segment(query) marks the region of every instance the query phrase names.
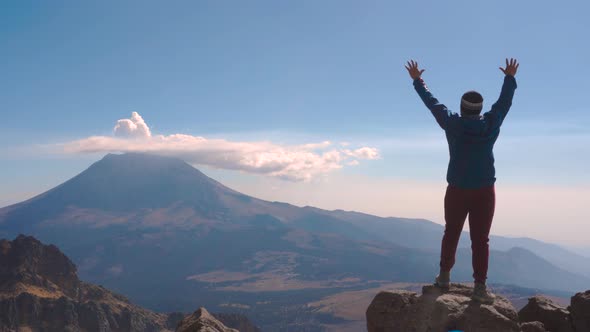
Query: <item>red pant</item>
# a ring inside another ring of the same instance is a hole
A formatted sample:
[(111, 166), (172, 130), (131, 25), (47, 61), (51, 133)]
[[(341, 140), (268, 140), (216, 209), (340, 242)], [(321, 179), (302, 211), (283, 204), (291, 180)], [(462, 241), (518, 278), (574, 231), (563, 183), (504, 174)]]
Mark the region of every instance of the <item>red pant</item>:
[(450, 271), (454, 264), (456, 251), (459, 240), (467, 215), (469, 215), (469, 223), (472, 253), (472, 262), (474, 273), (473, 275), (475, 282), (485, 283), (487, 278), (489, 251), (489, 235), (495, 208), (495, 189), (494, 185), (477, 189), (464, 189), (449, 185), (446, 191), (444, 206), (445, 206), (445, 220), (446, 222), (444, 234), (442, 241), (440, 267), (442, 271)]

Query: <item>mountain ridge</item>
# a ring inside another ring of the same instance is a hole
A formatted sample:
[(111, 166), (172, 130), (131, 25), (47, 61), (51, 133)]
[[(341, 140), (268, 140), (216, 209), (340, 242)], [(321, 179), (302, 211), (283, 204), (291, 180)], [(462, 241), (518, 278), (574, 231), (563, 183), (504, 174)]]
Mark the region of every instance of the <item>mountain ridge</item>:
[[(444, 226), (425, 219), (417, 218), (381, 217), (362, 212), (339, 209), (333, 210), (328, 210), (310, 206), (300, 207), (289, 203), (274, 201), (267, 201), (240, 193), (209, 177), (197, 169), (180, 159), (140, 153), (113, 154), (109, 153), (100, 160), (94, 163), (86, 170), (75, 176), (71, 179), (47, 191), (21, 202), (0, 208), (0, 224), (7, 219), (1, 217), (25, 205), (33, 203), (55, 193), (76, 182), (78, 178), (97, 167), (106, 165), (119, 161), (132, 161), (132, 164), (141, 165), (142, 168), (153, 163), (154, 160), (160, 160), (164, 166), (181, 168), (183, 172), (196, 174), (202, 182), (211, 184), (213, 188), (221, 189), (229, 196), (245, 201), (253, 201), (266, 206), (263, 212), (272, 211), (274, 206), (296, 210), (300, 209), (337, 217), (346, 221), (356, 220), (381, 221), (387, 221), (415, 223), (411, 226), (421, 226), (427, 231), (431, 232), (433, 237), (439, 237)], [(537, 252), (548, 246), (552, 247), (553, 254), (549, 253), (551, 260), (555, 262), (565, 255), (575, 255), (573, 262), (581, 259), (590, 262), (590, 258), (575, 253), (570, 250), (559, 245), (525, 237), (510, 237), (491, 235), (491, 242), (492, 248), (500, 250), (507, 250), (514, 246), (522, 246), (521, 242), (528, 242), (525, 248)], [(114, 197), (111, 192), (106, 190), (98, 196), (109, 198), (113, 201), (125, 200), (127, 204), (114, 210), (118, 211), (126, 209), (130, 210), (140, 208), (155, 208), (172, 202), (157, 196), (153, 198), (154, 207), (147, 204), (141, 207), (128, 202), (131, 196), (128, 192)], [(437, 249), (439, 245), (434, 238), (429, 238), (421, 247), (428, 245), (433, 249)], [(460, 247), (469, 247), (468, 238), (462, 235)], [(81, 204), (80, 207), (101, 208), (110, 203), (106, 202), (97, 207), (90, 204)], [(590, 269), (575, 272), (590, 276)], [(562, 265), (572, 268), (576, 265), (570, 262)], [(215, 197), (216, 193), (209, 190), (208, 197)], [(395, 239), (398, 243), (408, 237), (399, 237)], [(20, 218), (31, 219), (40, 219), (27, 216), (20, 216)], [(383, 230), (373, 232), (377, 235), (382, 235)], [(183, 198), (192, 195), (189, 190), (190, 195), (184, 192)], [(172, 192), (175, 190), (159, 190), (163, 192)], [(76, 201), (80, 201), (81, 197), (74, 197)], [(218, 205), (210, 203), (209, 208)], [(53, 214), (49, 208), (49, 215)], [(94, 204), (97, 200), (91, 200)], [(120, 165), (116, 166), (120, 170)]]
[[(187, 163), (177, 158), (138, 153), (108, 154), (79, 174), (52, 189), (25, 201), (0, 209), (0, 234), (11, 235), (31, 231), (36, 222), (46, 226), (54, 222), (68, 224), (90, 223), (94, 227), (105, 227), (109, 225), (120, 225), (128, 220), (133, 220), (137, 227), (167, 225), (174, 227), (188, 227), (197, 224), (213, 227), (234, 227), (223, 224), (241, 223), (268, 214), (276, 225), (280, 223), (309, 232), (339, 234), (357, 241), (381, 241), (405, 247), (438, 251), (443, 226), (424, 219), (417, 219), (375, 216), (365, 213), (340, 209), (330, 211), (310, 206), (300, 207), (287, 203), (266, 201), (240, 193), (211, 178)], [(527, 238), (509, 238), (491, 235), (491, 248), (505, 251), (517, 245), (537, 253), (545, 250), (543, 257), (559, 267), (586, 276), (590, 276), (590, 264), (579, 264), (586, 259), (556, 245)], [(469, 247), (468, 237), (464, 231), (459, 247)], [(61, 218), (51, 219), (61, 214)]]

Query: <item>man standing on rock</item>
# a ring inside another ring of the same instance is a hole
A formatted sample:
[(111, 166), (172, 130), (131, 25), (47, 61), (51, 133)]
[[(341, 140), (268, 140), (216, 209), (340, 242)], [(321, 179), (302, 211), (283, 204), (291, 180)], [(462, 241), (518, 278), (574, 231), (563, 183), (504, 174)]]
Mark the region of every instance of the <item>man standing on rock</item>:
[(515, 59), (506, 60), (506, 68), (499, 67), (505, 75), (500, 97), (487, 113), (481, 114), (484, 99), (477, 91), (467, 91), (461, 98), (460, 115), (450, 111), (433, 96), (426, 86), (421, 76), (424, 71), (419, 69), (417, 62), (412, 60), (407, 63), (406, 67), (413, 81), (415, 89), (440, 126), (445, 132), (449, 148), (450, 158), (447, 173), (448, 184), (444, 201), (445, 217), (445, 229), (441, 247), (440, 272), (435, 281), (435, 285), (442, 288), (450, 288), (450, 272), (455, 262), (455, 254), (464, 223), (468, 215), (471, 241), (473, 273), (475, 284), (472, 299), (484, 303), (493, 303), (495, 296), (486, 289), (489, 253), (489, 235), (495, 208), (495, 174), (493, 148), (500, 132), (500, 127), (511, 106), (514, 93), (517, 86), (515, 77), (519, 64)]

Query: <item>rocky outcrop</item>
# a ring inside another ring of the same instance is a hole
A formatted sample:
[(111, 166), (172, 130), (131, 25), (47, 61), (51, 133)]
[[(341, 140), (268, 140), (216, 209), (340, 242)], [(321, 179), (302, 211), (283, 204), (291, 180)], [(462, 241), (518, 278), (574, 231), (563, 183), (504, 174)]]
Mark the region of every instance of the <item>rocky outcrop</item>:
[(240, 332), (232, 328), (229, 328), (215, 318), (204, 308), (200, 308), (192, 314), (184, 318), (178, 325), (176, 331), (179, 332)]
[(566, 309), (556, 304), (546, 297), (540, 296), (536, 296), (529, 298), (528, 304), (519, 311), (518, 315), (521, 322), (532, 322), (537, 321), (542, 322), (546, 330), (553, 332), (574, 332), (570, 314)]
[[(231, 313), (210, 313), (211, 316), (216, 319), (232, 331), (231, 329), (237, 330), (241, 332), (261, 332), (261, 330), (255, 325), (245, 316), (241, 314)], [(168, 327), (172, 327), (174, 329), (181, 326), (186, 326), (186, 324), (179, 324), (182, 320), (191, 316), (195, 315), (195, 313), (189, 315), (181, 313), (176, 312), (168, 314), (167, 325)], [(200, 315), (200, 311), (197, 311), (196, 315)]]
[(588, 291), (578, 293), (574, 295), (571, 299), (571, 303), (569, 307), (570, 314), (573, 325), (576, 332), (585, 331), (590, 331), (590, 290), (586, 290)]
[(255, 325), (245, 316), (240, 314), (232, 313), (213, 313), (212, 315), (217, 319), (227, 326), (238, 330), (241, 332), (261, 332), (261, 330)]
[(452, 330), (486, 332), (590, 332), (590, 290), (578, 293), (571, 298), (571, 304), (567, 309), (542, 296), (534, 296), (529, 299), (527, 304), (517, 314), (511, 303), (505, 298), (498, 295), (493, 304), (487, 305), (476, 303), (470, 299), (473, 290), (470, 286), (459, 284), (452, 284), (448, 291), (442, 291), (438, 288), (431, 285), (423, 286), (421, 295), (405, 290), (397, 290), (383, 291), (376, 295), (366, 312), (368, 332), (393, 332), (397, 331), (420, 332), (448, 331)]
[(149, 311), (128, 306), (120, 307), (109, 303), (92, 301), (84, 302), (79, 302), (63, 296), (59, 298), (44, 298), (28, 293), (21, 293), (17, 297), (0, 300), (0, 329), (17, 330), (47, 331), (167, 331), (162, 325), (162, 316)]
[(485, 305), (472, 301), (470, 297), (473, 291), (472, 287), (459, 284), (452, 284), (448, 292), (444, 292), (433, 286), (424, 286), (421, 295), (412, 292), (401, 290), (381, 291), (373, 300), (366, 312), (368, 332), (385, 332), (402, 331), (415, 332), (459, 330), (464, 331), (495, 332), (521, 332), (516, 310), (506, 298), (499, 296), (492, 305)]
[[(114, 293), (102, 287), (83, 282), (78, 279), (76, 266), (54, 245), (44, 245), (33, 237), (20, 235), (14, 241), (0, 240), (0, 331), (20, 331), (75, 332), (79, 331), (90, 332), (118, 332), (139, 331), (143, 332), (172, 331), (179, 325), (180, 331), (203, 332), (237, 332), (238, 330), (228, 328), (203, 308), (189, 316), (179, 313), (163, 314), (153, 312), (131, 304), (125, 297)], [(244, 326), (253, 326), (243, 315), (230, 316), (230, 324), (240, 324)], [(187, 324), (178, 324), (181, 320)]]
[(529, 299), (528, 304), (519, 311), (520, 322), (530, 322), (535, 321), (542, 322), (547, 331), (556, 332), (590, 332), (590, 290), (587, 291), (578, 293), (571, 297), (571, 304), (566, 308), (562, 307), (544, 296), (535, 296)]
[(538, 321), (533, 321), (535, 322), (529, 322), (523, 323), (520, 325), (522, 332), (548, 332), (545, 328), (543, 323), (542, 323)]
[(86, 283), (79, 280), (76, 267), (58, 248), (52, 245), (44, 245), (33, 237), (20, 235), (14, 241), (0, 240), (0, 330), (15, 331), (21, 330), (32, 331), (99, 331), (103, 332), (116, 331), (168, 331), (166, 324), (167, 315), (155, 313), (132, 304), (123, 296), (113, 293), (102, 287)]
[(0, 240), (0, 290), (3, 294), (10, 293), (18, 293), (22, 290), (18, 287), (26, 286), (44, 289), (54, 294), (61, 294), (71, 298), (77, 298), (79, 294), (79, 280), (76, 273), (76, 266), (56, 247), (52, 245), (44, 245), (34, 238), (20, 235), (14, 241)]

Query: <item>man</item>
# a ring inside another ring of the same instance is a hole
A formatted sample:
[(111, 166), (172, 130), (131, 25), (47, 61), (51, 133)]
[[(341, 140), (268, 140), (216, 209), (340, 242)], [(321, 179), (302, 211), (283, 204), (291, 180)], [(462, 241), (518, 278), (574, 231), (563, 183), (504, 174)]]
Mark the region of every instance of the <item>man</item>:
[(510, 108), (517, 84), (514, 77), (519, 65), (515, 59), (506, 60), (506, 68), (499, 67), (505, 75), (500, 97), (490, 110), (482, 115), (483, 98), (477, 91), (468, 91), (462, 96), (459, 115), (450, 111), (431, 94), (421, 77), (425, 69), (419, 70), (417, 62), (412, 60), (407, 63), (406, 67), (413, 81), (415, 89), (440, 126), (445, 132), (449, 148), (450, 158), (447, 173), (448, 184), (444, 201), (445, 217), (445, 229), (441, 247), (440, 272), (435, 279), (435, 285), (448, 290), (450, 283), (450, 272), (455, 262), (455, 255), (458, 243), (465, 220), (468, 215), (471, 241), (474, 287), (472, 299), (482, 303), (493, 303), (495, 296), (486, 287), (489, 252), (488, 239), (495, 208), (495, 175), (493, 147), (499, 135), (500, 128)]

